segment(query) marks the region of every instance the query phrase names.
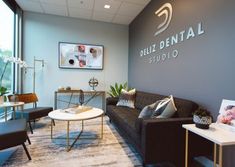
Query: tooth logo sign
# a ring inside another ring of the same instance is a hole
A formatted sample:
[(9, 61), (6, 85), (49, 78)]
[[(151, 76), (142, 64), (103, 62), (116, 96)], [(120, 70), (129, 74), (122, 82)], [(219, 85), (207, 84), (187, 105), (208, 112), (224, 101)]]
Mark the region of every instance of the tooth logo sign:
[(163, 14), (165, 18), (163, 22), (158, 26), (158, 31), (153, 35), (156, 36), (161, 33), (167, 29), (172, 18), (172, 5), (170, 3), (166, 3), (158, 9), (155, 13), (155, 15), (158, 15), (156, 16), (161, 17)]

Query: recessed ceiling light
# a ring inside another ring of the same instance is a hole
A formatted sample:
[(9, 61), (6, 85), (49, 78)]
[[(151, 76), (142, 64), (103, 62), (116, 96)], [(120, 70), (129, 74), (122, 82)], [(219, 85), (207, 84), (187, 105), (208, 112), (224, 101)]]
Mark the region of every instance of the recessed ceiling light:
[(105, 10), (106, 9), (110, 9), (111, 6), (106, 4), (107, 5), (104, 5)]

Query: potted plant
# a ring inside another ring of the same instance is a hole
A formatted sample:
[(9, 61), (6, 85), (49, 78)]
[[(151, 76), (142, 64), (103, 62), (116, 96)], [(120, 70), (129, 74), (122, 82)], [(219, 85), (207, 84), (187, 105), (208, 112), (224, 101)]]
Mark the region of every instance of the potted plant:
[(209, 129), (209, 126), (212, 122), (212, 117), (210, 113), (210, 112), (203, 108), (199, 108), (193, 115), (193, 120), (196, 126), (197, 127), (203, 129)]
[(111, 84), (109, 92), (107, 93), (112, 97), (119, 97), (121, 93), (122, 88), (123, 89), (127, 89), (127, 82), (123, 84), (114, 83), (116, 84), (113, 86)]

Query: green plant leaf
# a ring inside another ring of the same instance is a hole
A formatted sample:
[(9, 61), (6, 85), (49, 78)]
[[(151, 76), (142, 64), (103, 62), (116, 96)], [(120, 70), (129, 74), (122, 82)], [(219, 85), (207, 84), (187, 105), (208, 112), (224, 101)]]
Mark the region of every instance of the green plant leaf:
[(112, 85), (111, 87), (111, 91), (115, 98), (116, 97), (118, 96), (118, 95), (114, 87)]
[(123, 89), (127, 90), (127, 82), (125, 82), (123, 86)]
[(120, 84), (119, 88), (118, 92), (119, 90), (119, 97), (123, 88), (122, 84)]
[(111, 97), (115, 97), (114, 96), (111, 92), (107, 92), (109, 96), (110, 95)]
[(3, 87), (2, 85), (0, 88), (0, 96), (1, 96), (8, 93), (7, 90), (7, 88)]

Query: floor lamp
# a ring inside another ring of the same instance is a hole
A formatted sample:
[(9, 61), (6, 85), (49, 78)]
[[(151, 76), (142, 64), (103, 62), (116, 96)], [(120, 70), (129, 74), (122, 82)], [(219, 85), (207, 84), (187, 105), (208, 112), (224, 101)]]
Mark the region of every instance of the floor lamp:
[(44, 67), (45, 63), (43, 59), (36, 59), (36, 57), (34, 57), (34, 59), (33, 66), (31, 67), (26, 67), (29, 69), (33, 69), (33, 93), (35, 93), (35, 83), (36, 81), (35, 82), (36, 76), (36, 64), (37, 62), (41, 63), (41, 66)]

